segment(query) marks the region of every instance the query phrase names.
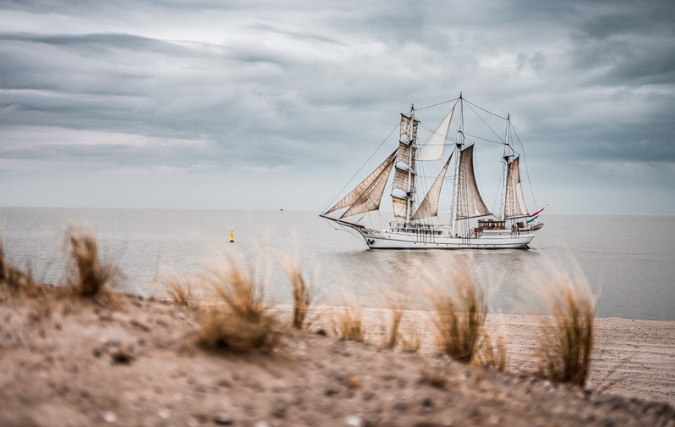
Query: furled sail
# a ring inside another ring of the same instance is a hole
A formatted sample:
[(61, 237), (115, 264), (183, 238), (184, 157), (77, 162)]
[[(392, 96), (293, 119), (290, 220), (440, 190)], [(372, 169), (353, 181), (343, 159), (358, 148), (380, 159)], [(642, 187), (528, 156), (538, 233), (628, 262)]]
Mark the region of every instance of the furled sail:
[(399, 147), (397, 157), (397, 163), (401, 162), (406, 164), (409, 167), (414, 168), (414, 150), (411, 149), (411, 145), (410, 145), (402, 141), (399, 143)]
[(392, 184), (392, 190), (400, 190), (407, 194), (411, 190), (410, 179), (414, 180), (414, 173), (415, 172), (411, 173), (407, 170), (398, 167), (395, 167), (394, 178)]
[[(400, 140), (408, 143), (412, 143), (416, 142), (417, 134), (417, 130), (419, 121), (411, 117), (401, 113), (400, 136)], [(409, 140), (405, 141), (406, 138), (403, 138), (404, 134), (408, 136)]]
[(506, 194), (504, 210), (504, 218), (506, 219), (529, 216), (525, 203), (522, 190), (519, 168), (519, 157), (516, 157), (508, 166), (506, 182)]
[(438, 208), (443, 182), (452, 157), (452, 154), (427, 193), (414, 215), (412, 220), (417, 220), (437, 216), (438, 212)]
[[(417, 136), (417, 130), (419, 121), (405, 114), (401, 114), (400, 132), (399, 145), (393, 182), (392, 183), (392, 199), (394, 215), (399, 218), (409, 218), (410, 198), (414, 192), (415, 166), (416, 159), (414, 146)], [(401, 192), (405, 195), (401, 198)]]
[[(352, 206), (341, 217), (349, 216), (377, 209), (381, 200), (389, 173), (394, 165), (394, 161), (397, 151), (396, 149), (382, 164), (353, 190), (324, 214), (328, 214), (345, 207)], [(375, 209), (359, 210), (375, 204)]]
[(460, 163), (458, 180), (458, 193), (456, 210), (458, 219), (463, 219), (489, 215), (490, 213), (483, 201), (476, 184), (473, 163), (473, 145), (472, 145), (460, 151)]
[(454, 106), (453, 108), (425, 143), (420, 150), (417, 160), (422, 161), (442, 160), (448, 133), (450, 128), (450, 124), (454, 113)]

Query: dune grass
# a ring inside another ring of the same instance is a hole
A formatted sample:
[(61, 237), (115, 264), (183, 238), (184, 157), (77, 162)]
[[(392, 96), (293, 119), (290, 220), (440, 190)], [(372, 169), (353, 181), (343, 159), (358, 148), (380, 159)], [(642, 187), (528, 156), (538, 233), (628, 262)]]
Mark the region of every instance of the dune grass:
[(495, 334), (494, 338), (484, 331), (477, 349), (473, 362), (477, 365), (482, 366), (486, 366), (492, 369), (502, 372), (506, 370), (507, 364), (507, 352), (506, 341), (502, 335)]
[(73, 268), (67, 280), (68, 284), (75, 293), (83, 297), (94, 300), (99, 303), (109, 304), (116, 301), (115, 294), (109, 287), (119, 274), (118, 268), (110, 264), (100, 264), (98, 246), (94, 233), (77, 227), (70, 227), (66, 234), (66, 249), (71, 258)]
[(539, 359), (539, 374), (554, 381), (571, 383), (584, 386), (590, 373), (591, 359), (595, 341), (594, 331), (596, 311), (596, 301), (584, 277), (571, 278), (568, 274), (553, 269), (548, 275), (548, 292), (541, 295), (550, 310), (551, 316), (541, 316), (542, 338), (537, 355)]
[(421, 347), (421, 341), (417, 330), (413, 328), (406, 328), (402, 327), (406, 310), (406, 306), (409, 299), (396, 298), (389, 308), (389, 316), (387, 320), (388, 328), (384, 328), (387, 332), (381, 346), (387, 349), (393, 350), (397, 348), (405, 352), (418, 352)]
[(398, 305), (393, 305), (390, 309), (391, 314), (390, 323), (389, 334), (385, 341), (384, 348), (390, 349), (394, 349), (401, 341), (400, 332), (400, 328), (403, 317), (404, 311), (402, 306)]
[(280, 343), (281, 332), (275, 318), (269, 313), (268, 308), (263, 302), (265, 286), (263, 282), (256, 279), (252, 271), (246, 267), (244, 262), (230, 253), (224, 252), (222, 260), (213, 264), (203, 276), (204, 281), (214, 292), (219, 302), (202, 313), (199, 337), (203, 346), (212, 349), (221, 349), (237, 353), (245, 353), (256, 351), (272, 353)]
[(350, 340), (363, 341), (365, 337), (365, 332), (362, 320), (362, 309), (355, 304), (345, 302), (342, 308), (337, 308), (332, 311), (332, 323), (333, 331), (338, 337)]
[(171, 278), (163, 281), (164, 288), (166, 293), (175, 304), (190, 308), (196, 306), (195, 298), (193, 293), (192, 286), (188, 281), (184, 281), (176, 278)]
[(435, 316), (434, 321), (437, 345), (440, 351), (455, 360), (465, 363), (471, 363), (478, 349), (478, 343), (483, 333), (487, 312), (487, 299), (482, 286), (474, 282), (473, 278), (468, 270), (462, 267), (451, 271), (445, 270), (433, 276), (428, 273), (425, 275), (430, 282), (431, 286), (427, 288), (426, 295), (432, 305)]
[(30, 272), (25, 272), (13, 266), (6, 260), (3, 247), (0, 243), (0, 297), (6, 298), (13, 297), (35, 297), (41, 295), (46, 291), (46, 287), (40, 284), (35, 280)]
[(421, 345), (421, 339), (419, 334), (416, 329), (411, 329), (410, 333), (402, 334), (400, 338), (400, 347), (404, 352), (415, 353), (419, 352)]
[(305, 324), (314, 295), (301, 269), (297, 263), (293, 262), (289, 256), (280, 253), (276, 255), (280, 265), (286, 274), (291, 284), (293, 301), (293, 315), (292, 326), (296, 329), (301, 330)]

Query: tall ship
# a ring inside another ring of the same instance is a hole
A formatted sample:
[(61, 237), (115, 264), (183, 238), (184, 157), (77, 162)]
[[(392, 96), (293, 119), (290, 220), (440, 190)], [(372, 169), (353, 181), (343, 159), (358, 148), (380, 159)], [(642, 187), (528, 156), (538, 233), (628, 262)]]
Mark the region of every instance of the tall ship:
[[(474, 170), (474, 143), (467, 141), (464, 125), (464, 100), (461, 92), (450, 111), (423, 145), (418, 144), (418, 129), (420, 122), (415, 116), (416, 111), (413, 104), (408, 114), (401, 113), (398, 146), (378, 167), (350, 192), (319, 216), (340, 226), (356, 231), (371, 249), (456, 249), (465, 248), (488, 249), (526, 248), (534, 238), (534, 228), (526, 222), (529, 216), (522, 191), (519, 160), (521, 156), (513, 150), (510, 114), (506, 117), (506, 131), (503, 143), (501, 201), (499, 215), (493, 215), (486, 206), (477, 186)], [(385, 190), (390, 187), (394, 219), (386, 229), (375, 229), (360, 223), (366, 213), (379, 211)], [(425, 194), (421, 198), (418, 172), (422, 169), (421, 162), (444, 161), (442, 169)], [(453, 186), (449, 223), (443, 224), (438, 219), (441, 190), (450, 170)], [(456, 139), (452, 139), (451, 126), (457, 110)], [(446, 146), (453, 147), (446, 160)]]

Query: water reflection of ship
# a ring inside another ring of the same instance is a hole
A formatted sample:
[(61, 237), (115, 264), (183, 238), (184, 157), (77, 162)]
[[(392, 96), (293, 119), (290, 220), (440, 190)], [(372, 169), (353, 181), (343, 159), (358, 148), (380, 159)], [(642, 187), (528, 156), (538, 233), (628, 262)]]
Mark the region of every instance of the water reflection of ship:
[[(342, 251), (331, 255), (330, 271), (322, 271), (333, 282), (330, 287), (334, 286), (369, 307), (387, 307), (391, 302), (384, 296), (399, 295), (409, 297), (407, 304), (408, 309), (417, 310), (430, 310), (429, 302), (424, 290), (426, 286), (421, 279), (425, 273), (444, 266), (452, 266), (453, 270), (464, 268), (473, 272), (477, 281), (486, 286), (490, 297), (490, 303), (496, 312), (511, 313), (519, 312), (523, 305), (523, 299), (529, 298), (525, 288), (531, 282), (532, 265), (543, 256), (541, 251), (534, 250), (526, 251), (514, 249), (496, 252), (488, 250), (461, 249), (453, 251), (416, 251), (410, 250), (388, 251), (374, 251), (366, 250)], [(340, 299), (338, 293), (334, 302), (339, 305)]]

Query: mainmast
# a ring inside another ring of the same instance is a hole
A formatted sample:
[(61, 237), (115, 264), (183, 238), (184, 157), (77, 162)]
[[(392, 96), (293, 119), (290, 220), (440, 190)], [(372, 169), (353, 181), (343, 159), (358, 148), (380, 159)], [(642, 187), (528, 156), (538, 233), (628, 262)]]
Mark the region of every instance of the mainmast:
[(501, 220), (505, 221), (506, 217), (506, 208), (507, 186), (509, 163), (510, 156), (512, 158), (510, 147), (510, 113), (508, 113), (506, 121), (506, 131), (503, 157), (504, 169), (503, 177), (504, 181), (503, 188), (502, 200), (501, 207), (502, 205)]
[(458, 216), (458, 206), (459, 184), (459, 175), (461, 159), (460, 153), (463, 146), (463, 99), (462, 92), (460, 92), (459, 101), (460, 106), (459, 111), (458, 127), (456, 145), (456, 160), (455, 177), (454, 181), (455, 185), (454, 187), (453, 206), (452, 231), (454, 235), (457, 235), (456, 225)]
[(412, 135), (411, 136), (411, 149), (409, 150), (408, 173), (408, 186), (407, 197), (408, 195), (406, 214), (406, 224), (410, 223), (412, 214), (413, 207), (414, 179), (412, 174), (412, 170), (414, 166), (413, 154), (417, 148), (416, 145), (416, 139), (414, 121), (415, 123), (414, 110), (414, 103), (411, 103), (411, 111), (410, 111)]

